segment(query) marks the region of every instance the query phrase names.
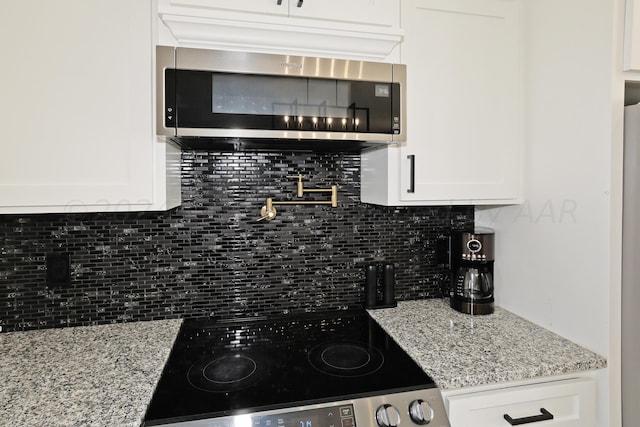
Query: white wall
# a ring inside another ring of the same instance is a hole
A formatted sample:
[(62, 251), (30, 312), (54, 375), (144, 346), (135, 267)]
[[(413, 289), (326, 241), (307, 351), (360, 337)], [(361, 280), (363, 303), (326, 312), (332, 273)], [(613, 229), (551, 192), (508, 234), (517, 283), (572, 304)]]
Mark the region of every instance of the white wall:
[[(496, 231), (495, 291), (497, 304), (605, 356), (610, 357), (610, 291), (611, 269), (610, 250), (613, 215), (621, 215), (611, 194), (612, 185), (620, 185), (611, 177), (618, 172), (612, 169), (613, 66), (614, 26), (617, 2), (597, 0), (525, 0), (524, 14), (525, 32), (525, 127), (526, 139), (524, 181), (525, 204), (517, 206), (476, 211), (478, 224), (492, 226)], [(598, 427), (610, 426), (609, 417), (609, 379), (606, 371), (599, 378)]]

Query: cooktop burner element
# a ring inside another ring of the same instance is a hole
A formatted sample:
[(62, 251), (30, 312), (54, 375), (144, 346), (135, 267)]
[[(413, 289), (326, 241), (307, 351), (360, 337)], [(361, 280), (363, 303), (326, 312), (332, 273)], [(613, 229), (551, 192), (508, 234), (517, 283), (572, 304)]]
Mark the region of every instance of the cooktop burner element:
[(384, 364), (384, 357), (380, 351), (376, 348), (366, 344), (347, 342), (340, 342), (338, 343), (331, 342), (322, 344), (311, 349), (309, 353), (309, 361), (312, 366), (320, 371), (330, 375), (348, 377), (370, 375), (377, 371)]
[[(407, 420), (400, 425), (394, 424), (396, 407), (408, 408), (412, 401), (430, 401), (436, 415), (428, 427), (449, 427), (439, 391), (429, 376), (364, 312), (342, 312), (329, 315), (308, 315), (304, 318), (291, 316), (275, 320), (222, 323), (189, 319), (184, 321), (146, 414), (143, 426), (218, 427), (376, 427), (416, 427), (409, 415), (398, 418)], [(389, 426), (385, 420), (394, 420)]]
[(268, 363), (260, 358), (246, 352), (231, 352), (218, 357), (204, 358), (198, 361), (189, 368), (188, 375), (188, 381), (194, 387), (200, 390), (214, 392), (226, 392), (238, 390), (249, 386), (262, 379), (268, 370)]

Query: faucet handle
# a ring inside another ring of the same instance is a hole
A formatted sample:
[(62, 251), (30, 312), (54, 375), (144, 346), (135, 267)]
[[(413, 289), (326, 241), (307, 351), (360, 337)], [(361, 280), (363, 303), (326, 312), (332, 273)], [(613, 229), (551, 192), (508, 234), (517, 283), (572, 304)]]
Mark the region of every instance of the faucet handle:
[(256, 222), (263, 221), (261, 220), (266, 220), (270, 221), (274, 219), (276, 215), (276, 214), (274, 211), (266, 212), (263, 214), (262, 210), (261, 213), (262, 216), (256, 220)]
[(271, 198), (267, 198), (266, 203), (261, 209), (260, 214), (262, 216), (255, 221), (258, 222), (264, 220), (270, 221), (276, 218), (277, 212), (274, 206), (273, 207), (273, 202)]

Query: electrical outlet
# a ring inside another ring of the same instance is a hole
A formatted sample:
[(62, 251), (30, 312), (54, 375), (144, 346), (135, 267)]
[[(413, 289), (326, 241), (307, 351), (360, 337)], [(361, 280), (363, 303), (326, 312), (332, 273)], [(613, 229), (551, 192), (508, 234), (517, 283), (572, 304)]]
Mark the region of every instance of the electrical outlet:
[(46, 266), (47, 284), (52, 286), (63, 287), (71, 285), (71, 276), (70, 253), (50, 253), (46, 255)]

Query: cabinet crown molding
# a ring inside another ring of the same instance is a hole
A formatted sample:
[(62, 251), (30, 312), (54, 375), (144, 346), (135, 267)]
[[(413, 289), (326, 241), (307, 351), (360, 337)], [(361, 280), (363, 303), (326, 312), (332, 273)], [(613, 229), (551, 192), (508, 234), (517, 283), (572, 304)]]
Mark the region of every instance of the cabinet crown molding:
[(200, 16), (192, 16), (170, 13), (159, 13), (160, 20), (169, 30), (179, 45), (203, 47), (228, 50), (239, 50), (265, 52), (272, 52), (371, 60), (384, 60), (403, 39), (401, 30), (374, 27), (370, 28), (363, 25), (350, 25), (343, 28), (326, 28), (312, 27), (291, 19), (281, 22), (250, 22), (243, 20), (220, 19)]

